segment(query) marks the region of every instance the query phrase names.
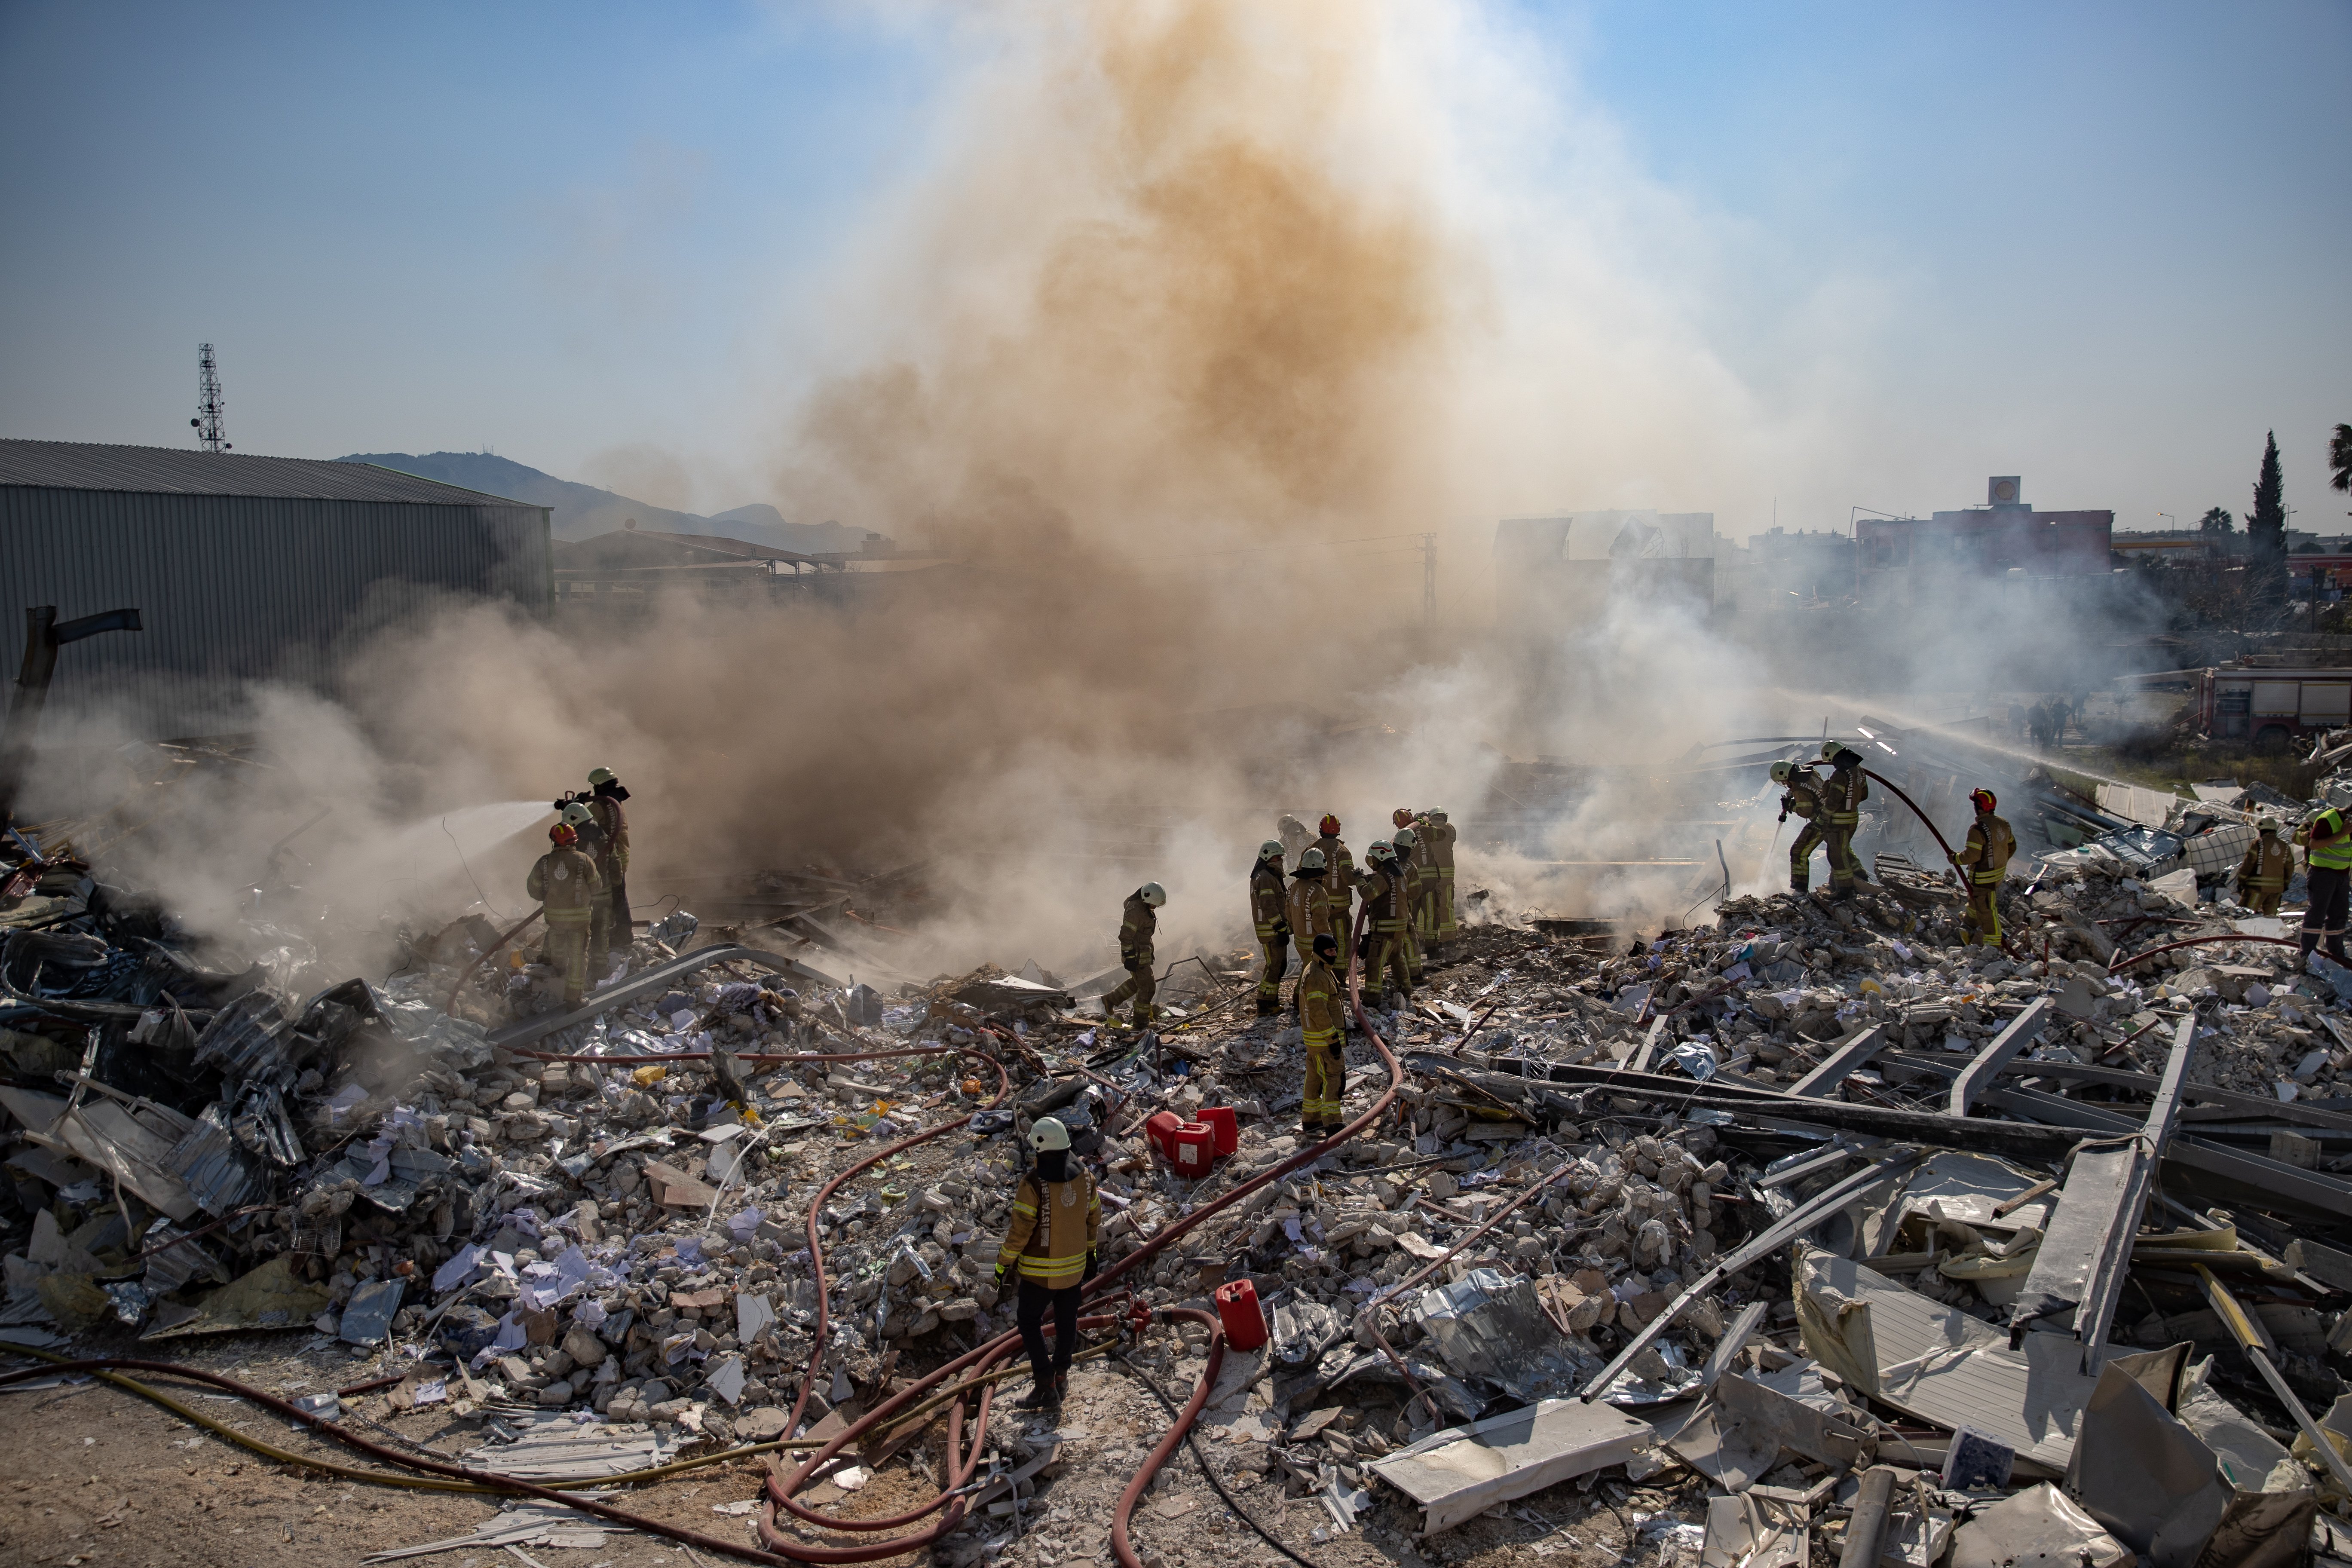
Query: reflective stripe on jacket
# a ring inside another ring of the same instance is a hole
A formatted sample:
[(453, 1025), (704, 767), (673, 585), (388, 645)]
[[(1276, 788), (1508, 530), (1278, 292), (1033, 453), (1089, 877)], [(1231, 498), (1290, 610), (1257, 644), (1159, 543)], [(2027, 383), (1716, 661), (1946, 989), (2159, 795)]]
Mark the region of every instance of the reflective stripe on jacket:
[(1017, 1259), (1019, 1275), (1053, 1289), (1079, 1285), (1087, 1256), (1098, 1244), (1101, 1204), (1090, 1177), (1080, 1170), (1065, 1182), (1045, 1183), (1034, 1173), (1024, 1177), (1013, 1204), (1011, 1226), (998, 1258), (998, 1268), (1011, 1268)]
[(1338, 1051), (1340, 1047), (1341, 1029), (1338, 982), (1330, 966), (1311, 957), (1299, 979), (1297, 995), (1305, 1046), (1311, 1050)]
[(1996, 886), (2005, 878), (2007, 866), (2014, 855), (2017, 842), (2010, 825), (2000, 816), (1985, 813), (1970, 825), (1964, 847), (1957, 858), (1959, 865), (1969, 871), (1969, 880), (1979, 886)]

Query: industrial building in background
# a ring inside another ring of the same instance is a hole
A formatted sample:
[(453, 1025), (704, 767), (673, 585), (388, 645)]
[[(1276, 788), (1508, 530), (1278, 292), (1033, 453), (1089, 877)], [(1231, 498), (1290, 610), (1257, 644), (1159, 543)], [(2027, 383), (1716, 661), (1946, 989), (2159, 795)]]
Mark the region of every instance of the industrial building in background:
[(1955, 588), (1996, 577), (2029, 581), (2107, 579), (2114, 574), (2112, 510), (2038, 510), (2023, 500), (2021, 479), (2014, 475), (1989, 479), (1987, 505), (1934, 513), (1930, 519), (1864, 517), (1855, 522), (1859, 594), (1864, 602), (1904, 605), (1938, 601)]
[(1497, 625), (1507, 630), (1538, 631), (1553, 626), (1597, 621), (1613, 592), (1631, 593), (1652, 605), (1678, 601), (1704, 618), (1717, 604), (1717, 545), (1713, 513), (1666, 513), (1647, 510), (1613, 510), (1501, 520), (1495, 542)]
[(367, 465), (124, 446), (0, 439), (0, 624), (13, 633), (26, 609), (53, 605), (61, 622), (129, 605), (140, 609), (144, 630), (137, 637), (91, 638), (58, 649), (47, 707), (52, 730), (99, 715), (133, 733), (152, 738), (227, 732), (247, 722), (243, 687), (257, 680), (325, 689), (341, 655), (362, 637), (425, 623), (437, 607), (467, 597), (509, 600), (536, 616), (550, 613), (552, 589), (548, 510)]

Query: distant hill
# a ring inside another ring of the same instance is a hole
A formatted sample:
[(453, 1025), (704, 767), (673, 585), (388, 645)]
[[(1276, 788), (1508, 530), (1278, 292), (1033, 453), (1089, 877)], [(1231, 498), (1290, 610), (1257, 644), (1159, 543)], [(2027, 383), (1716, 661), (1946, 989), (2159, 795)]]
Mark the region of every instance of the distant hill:
[(772, 506), (759, 502), (709, 517), (662, 508), (595, 487), (565, 480), (509, 459), (484, 453), (438, 452), (422, 455), (398, 453), (354, 454), (337, 460), (373, 464), (551, 510), (552, 532), (558, 540), (577, 541), (623, 530), (627, 520), (634, 519), (641, 529), (664, 532), (730, 537), (761, 545), (813, 554), (856, 552), (863, 546), (866, 530), (830, 521), (814, 524), (788, 522)]

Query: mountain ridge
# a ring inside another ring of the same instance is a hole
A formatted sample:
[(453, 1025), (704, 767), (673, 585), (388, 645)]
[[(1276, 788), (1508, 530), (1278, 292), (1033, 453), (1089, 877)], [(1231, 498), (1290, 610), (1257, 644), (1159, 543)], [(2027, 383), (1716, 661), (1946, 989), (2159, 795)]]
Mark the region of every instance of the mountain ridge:
[(446, 451), (425, 454), (391, 453), (352, 454), (334, 460), (370, 464), (551, 510), (551, 532), (557, 540), (576, 541), (623, 530), (630, 519), (646, 531), (728, 537), (767, 547), (813, 554), (856, 552), (864, 546), (866, 531), (831, 521), (815, 524), (788, 522), (771, 504), (754, 503), (708, 516), (663, 508), (606, 489), (561, 479), (519, 462), (488, 453)]

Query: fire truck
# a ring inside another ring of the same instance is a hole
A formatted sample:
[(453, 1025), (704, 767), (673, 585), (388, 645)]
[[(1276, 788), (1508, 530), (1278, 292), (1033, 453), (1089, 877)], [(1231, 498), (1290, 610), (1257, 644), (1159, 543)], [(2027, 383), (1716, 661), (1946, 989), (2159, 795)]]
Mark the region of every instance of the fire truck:
[(2227, 664), (2204, 669), (2199, 686), (2200, 730), (2217, 739), (2247, 741), (2259, 752), (2284, 752), (2294, 739), (2352, 723), (2352, 668), (2312, 668)]

